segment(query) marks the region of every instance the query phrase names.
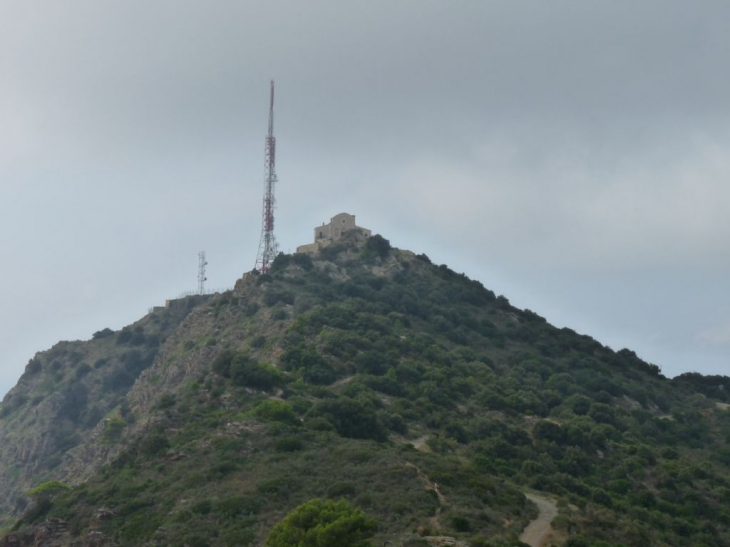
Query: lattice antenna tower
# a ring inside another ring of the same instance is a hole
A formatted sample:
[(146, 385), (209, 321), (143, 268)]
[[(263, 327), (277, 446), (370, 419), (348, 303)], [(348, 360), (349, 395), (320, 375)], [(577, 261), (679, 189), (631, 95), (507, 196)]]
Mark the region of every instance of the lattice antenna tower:
[(264, 193), (261, 237), (255, 265), (255, 269), (262, 273), (268, 272), (277, 252), (278, 248), (274, 233), (275, 186), (278, 179), (275, 170), (276, 140), (274, 136), (274, 80), (270, 84), (270, 103), (268, 133), (265, 139), (265, 160)]
[(206, 270), (207, 262), (205, 256), (205, 251), (201, 251), (198, 255), (199, 260), (198, 277), (198, 294), (205, 294), (205, 290), (204, 285), (207, 279), (206, 274)]

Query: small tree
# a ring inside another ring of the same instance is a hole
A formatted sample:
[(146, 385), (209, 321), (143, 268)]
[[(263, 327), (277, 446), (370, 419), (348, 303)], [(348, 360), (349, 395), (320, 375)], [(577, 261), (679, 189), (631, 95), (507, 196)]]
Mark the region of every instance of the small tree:
[(377, 234), (368, 238), (366, 246), (370, 250), (374, 252), (382, 258), (385, 258), (388, 254), (391, 248), (390, 241)]
[(376, 520), (369, 517), (360, 509), (343, 500), (336, 501), (330, 500), (313, 499), (293, 509), (280, 523), (273, 527), (265, 543), (266, 547), (366, 547), (371, 544), (366, 540), (372, 536), (376, 527)]
[(284, 382), (280, 372), (272, 366), (265, 363), (259, 363), (243, 353), (233, 357), (230, 367), (230, 375), (232, 382), (236, 385), (251, 387), (267, 391)]
[(42, 483), (27, 492), (26, 495), (34, 499), (38, 499), (42, 497), (53, 499), (62, 492), (69, 490), (69, 486), (59, 481), (52, 480)]
[(275, 400), (265, 400), (258, 404), (251, 412), (252, 415), (264, 420), (285, 423), (296, 426), (300, 425), (300, 421), (297, 417), (292, 406), (287, 402)]
[(330, 399), (320, 402), (310, 412), (308, 416), (326, 418), (341, 436), (356, 439), (370, 439), (378, 441), (385, 441), (388, 436), (378, 418), (375, 408), (368, 402), (344, 396), (334, 399)]

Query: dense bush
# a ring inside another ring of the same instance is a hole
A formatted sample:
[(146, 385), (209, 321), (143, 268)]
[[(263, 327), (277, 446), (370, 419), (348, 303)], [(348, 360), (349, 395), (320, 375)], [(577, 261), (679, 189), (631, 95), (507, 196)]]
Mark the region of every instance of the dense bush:
[(257, 362), (245, 354), (238, 354), (230, 361), (230, 377), (232, 382), (237, 385), (255, 388), (267, 391), (275, 387), (283, 384), (284, 379), (281, 373), (271, 365)]
[(28, 375), (33, 375), (39, 373), (42, 369), (42, 363), (39, 358), (35, 358), (30, 360), (26, 366), (24, 373)]
[(265, 420), (284, 423), (294, 425), (299, 425), (300, 421), (297, 417), (292, 406), (284, 401), (272, 400), (266, 400), (257, 405), (252, 412), (255, 417)]
[(98, 331), (94, 333), (93, 334), (92, 338), (97, 339), (106, 338), (114, 335), (114, 331), (112, 329), (108, 328), (104, 328), (104, 329)]
[(391, 246), (389, 241), (378, 234), (375, 234), (368, 238), (366, 244), (366, 248), (371, 251), (375, 253), (381, 258), (385, 258), (391, 250)]
[(333, 368), (314, 348), (304, 345), (299, 345), (290, 348), (284, 353), (281, 359), (287, 369), (299, 373), (304, 380), (309, 383), (319, 385), (326, 385), (331, 383), (337, 379), (338, 375)]
[(215, 373), (228, 378), (230, 377), (230, 370), (232, 361), (236, 354), (236, 353), (229, 349), (225, 349), (217, 355), (211, 364), (211, 368)]
[(386, 439), (385, 430), (378, 418), (375, 408), (369, 403), (347, 397), (338, 397), (338, 398), (321, 402), (311, 409), (308, 415), (312, 417), (320, 417), (326, 419), (341, 436), (350, 438), (359, 439), (371, 439), (380, 441)]
[(364, 547), (368, 545), (367, 539), (372, 536), (376, 528), (376, 521), (368, 516), (360, 509), (343, 500), (338, 501), (314, 499), (297, 507), (286, 516), (283, 521), (273, 527), (265, 543), (266, 547), (289, 547), (295, 545), (301, 547)]

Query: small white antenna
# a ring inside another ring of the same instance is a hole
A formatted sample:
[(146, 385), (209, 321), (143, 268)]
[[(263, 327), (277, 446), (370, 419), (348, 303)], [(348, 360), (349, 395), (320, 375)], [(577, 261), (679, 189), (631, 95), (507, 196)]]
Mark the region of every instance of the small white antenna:
[(198, 284), (198, 294), (205, 294), (204, 284), (207, 279), (205, 273), (207, 262), (205, 258), (205, 250), (198, 253), (199, 261)]

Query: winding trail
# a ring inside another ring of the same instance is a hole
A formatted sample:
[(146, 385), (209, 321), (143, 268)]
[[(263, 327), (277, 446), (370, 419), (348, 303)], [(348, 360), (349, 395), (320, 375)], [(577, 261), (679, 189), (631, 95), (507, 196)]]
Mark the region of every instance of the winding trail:
[(547, 499), (531, 494), (526, 494), (527, 498), (538, 506), (539, 512), (538, 517), (529, 523), (519, 537), (520, 541), (532, 547), (542, 547), (551, 532), (551, 522), (558, 515), (558, 510), (555, 503)]

